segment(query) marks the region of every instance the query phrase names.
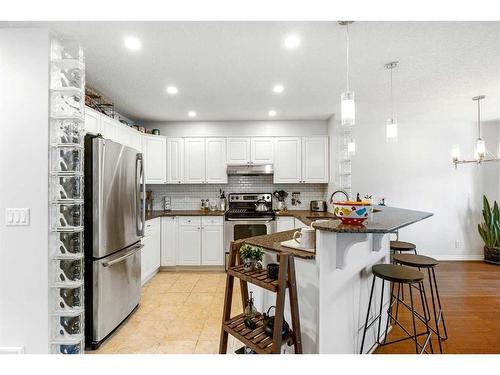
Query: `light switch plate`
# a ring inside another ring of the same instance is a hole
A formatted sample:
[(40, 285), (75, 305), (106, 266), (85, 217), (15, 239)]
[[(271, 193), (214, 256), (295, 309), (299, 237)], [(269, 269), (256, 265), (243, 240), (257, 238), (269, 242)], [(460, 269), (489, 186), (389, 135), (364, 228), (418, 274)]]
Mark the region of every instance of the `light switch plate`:
[(30, 208), (6, 208), (6, 226), (28, 226), (30, 223)]

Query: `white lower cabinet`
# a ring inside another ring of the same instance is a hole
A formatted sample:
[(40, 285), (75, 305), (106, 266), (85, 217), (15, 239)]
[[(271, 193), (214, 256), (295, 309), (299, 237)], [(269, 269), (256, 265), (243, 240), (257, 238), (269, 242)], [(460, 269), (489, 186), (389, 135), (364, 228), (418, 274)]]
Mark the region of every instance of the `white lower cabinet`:
[(156, 272), (159, 268), (161, 263), (160, 259), (161, 255), (161, 233), (160, 218), (146, 221), (145, 231), (144, 236), (141, 241), (143, 245), (141, 253), (141, 284), (144, 285)]
[(201, 265), (207, 265), (218, 266), (224, 264), (223, 233), (223, 222), (222, 217), (211, 218), (209, 217), (202, 217), (202, 230), (201, 234), (202, 238), (201, 257)]
[(224, 266), (223, 226), (224, 220), (222, 216), (200, 217), (202, 216), (181, 216), (177, 217), (161, 217), (161, 267), (184, 266)]
[(201, 217), (179, 217), (179, 250), (177, 254), (177, 265), (186, 266), (201, 265)]
[(294, 217), (276, 217), (277, 232), (280, 232), (295, 229), (295, 221)]
[(176, 261), (178, 238), (178, 217), (161, 217), (161, 266), (176, 266)]

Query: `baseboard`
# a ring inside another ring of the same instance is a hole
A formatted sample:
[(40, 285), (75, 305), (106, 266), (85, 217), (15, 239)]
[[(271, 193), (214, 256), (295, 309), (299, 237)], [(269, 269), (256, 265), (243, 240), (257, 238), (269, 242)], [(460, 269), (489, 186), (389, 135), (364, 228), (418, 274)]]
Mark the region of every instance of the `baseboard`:
[(14, 354), (24, 354), (24, 347), (20, 346), (21, 347), (0, 347), (0, 355), (3, 354), (9, 354), (7, 355)]
[(439, 261), (480, 261), (484, 260), (484, 258), (483, 254), (446, 254), (444, 255), (429, 255), (432, 257), (438, 260)]
[(225, 271), (225, 270), (224, 266), (164, 266), (160, 267), (160, 272), (177, 272), (181, 271), (188, 272), (221, 272)]

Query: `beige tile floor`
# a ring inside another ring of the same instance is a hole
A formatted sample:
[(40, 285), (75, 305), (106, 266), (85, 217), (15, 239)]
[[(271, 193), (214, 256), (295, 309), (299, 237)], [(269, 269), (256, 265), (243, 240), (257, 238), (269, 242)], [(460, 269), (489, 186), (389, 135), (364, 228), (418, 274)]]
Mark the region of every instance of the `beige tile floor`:
[[(107, 354), (216, 354), (218, 351), (225, 287), (226, 274), (222, 272), (160, 272), (149, 282), (143, 287), (140, 305), (133, 315), (96, 351), (86, 353)], [(235, 287), (233, 301), (232, 316), (242, 312), (240, 292), (239, 288)], [(243, 345), (230, 336), (228, 348), (229, 354)]]

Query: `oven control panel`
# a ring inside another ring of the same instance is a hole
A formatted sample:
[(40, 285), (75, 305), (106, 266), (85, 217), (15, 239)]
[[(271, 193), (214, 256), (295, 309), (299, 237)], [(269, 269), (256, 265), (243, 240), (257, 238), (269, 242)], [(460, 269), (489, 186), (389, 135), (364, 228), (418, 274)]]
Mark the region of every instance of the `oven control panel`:
[(242, 202), (240, 203), (256, 202), (259, 200), (263, 200), (266, 202), (271, 202), (272, 198), (271, 194), (267, 193), (247, 193), (245, 194), (229, 194), (229, 202)]

